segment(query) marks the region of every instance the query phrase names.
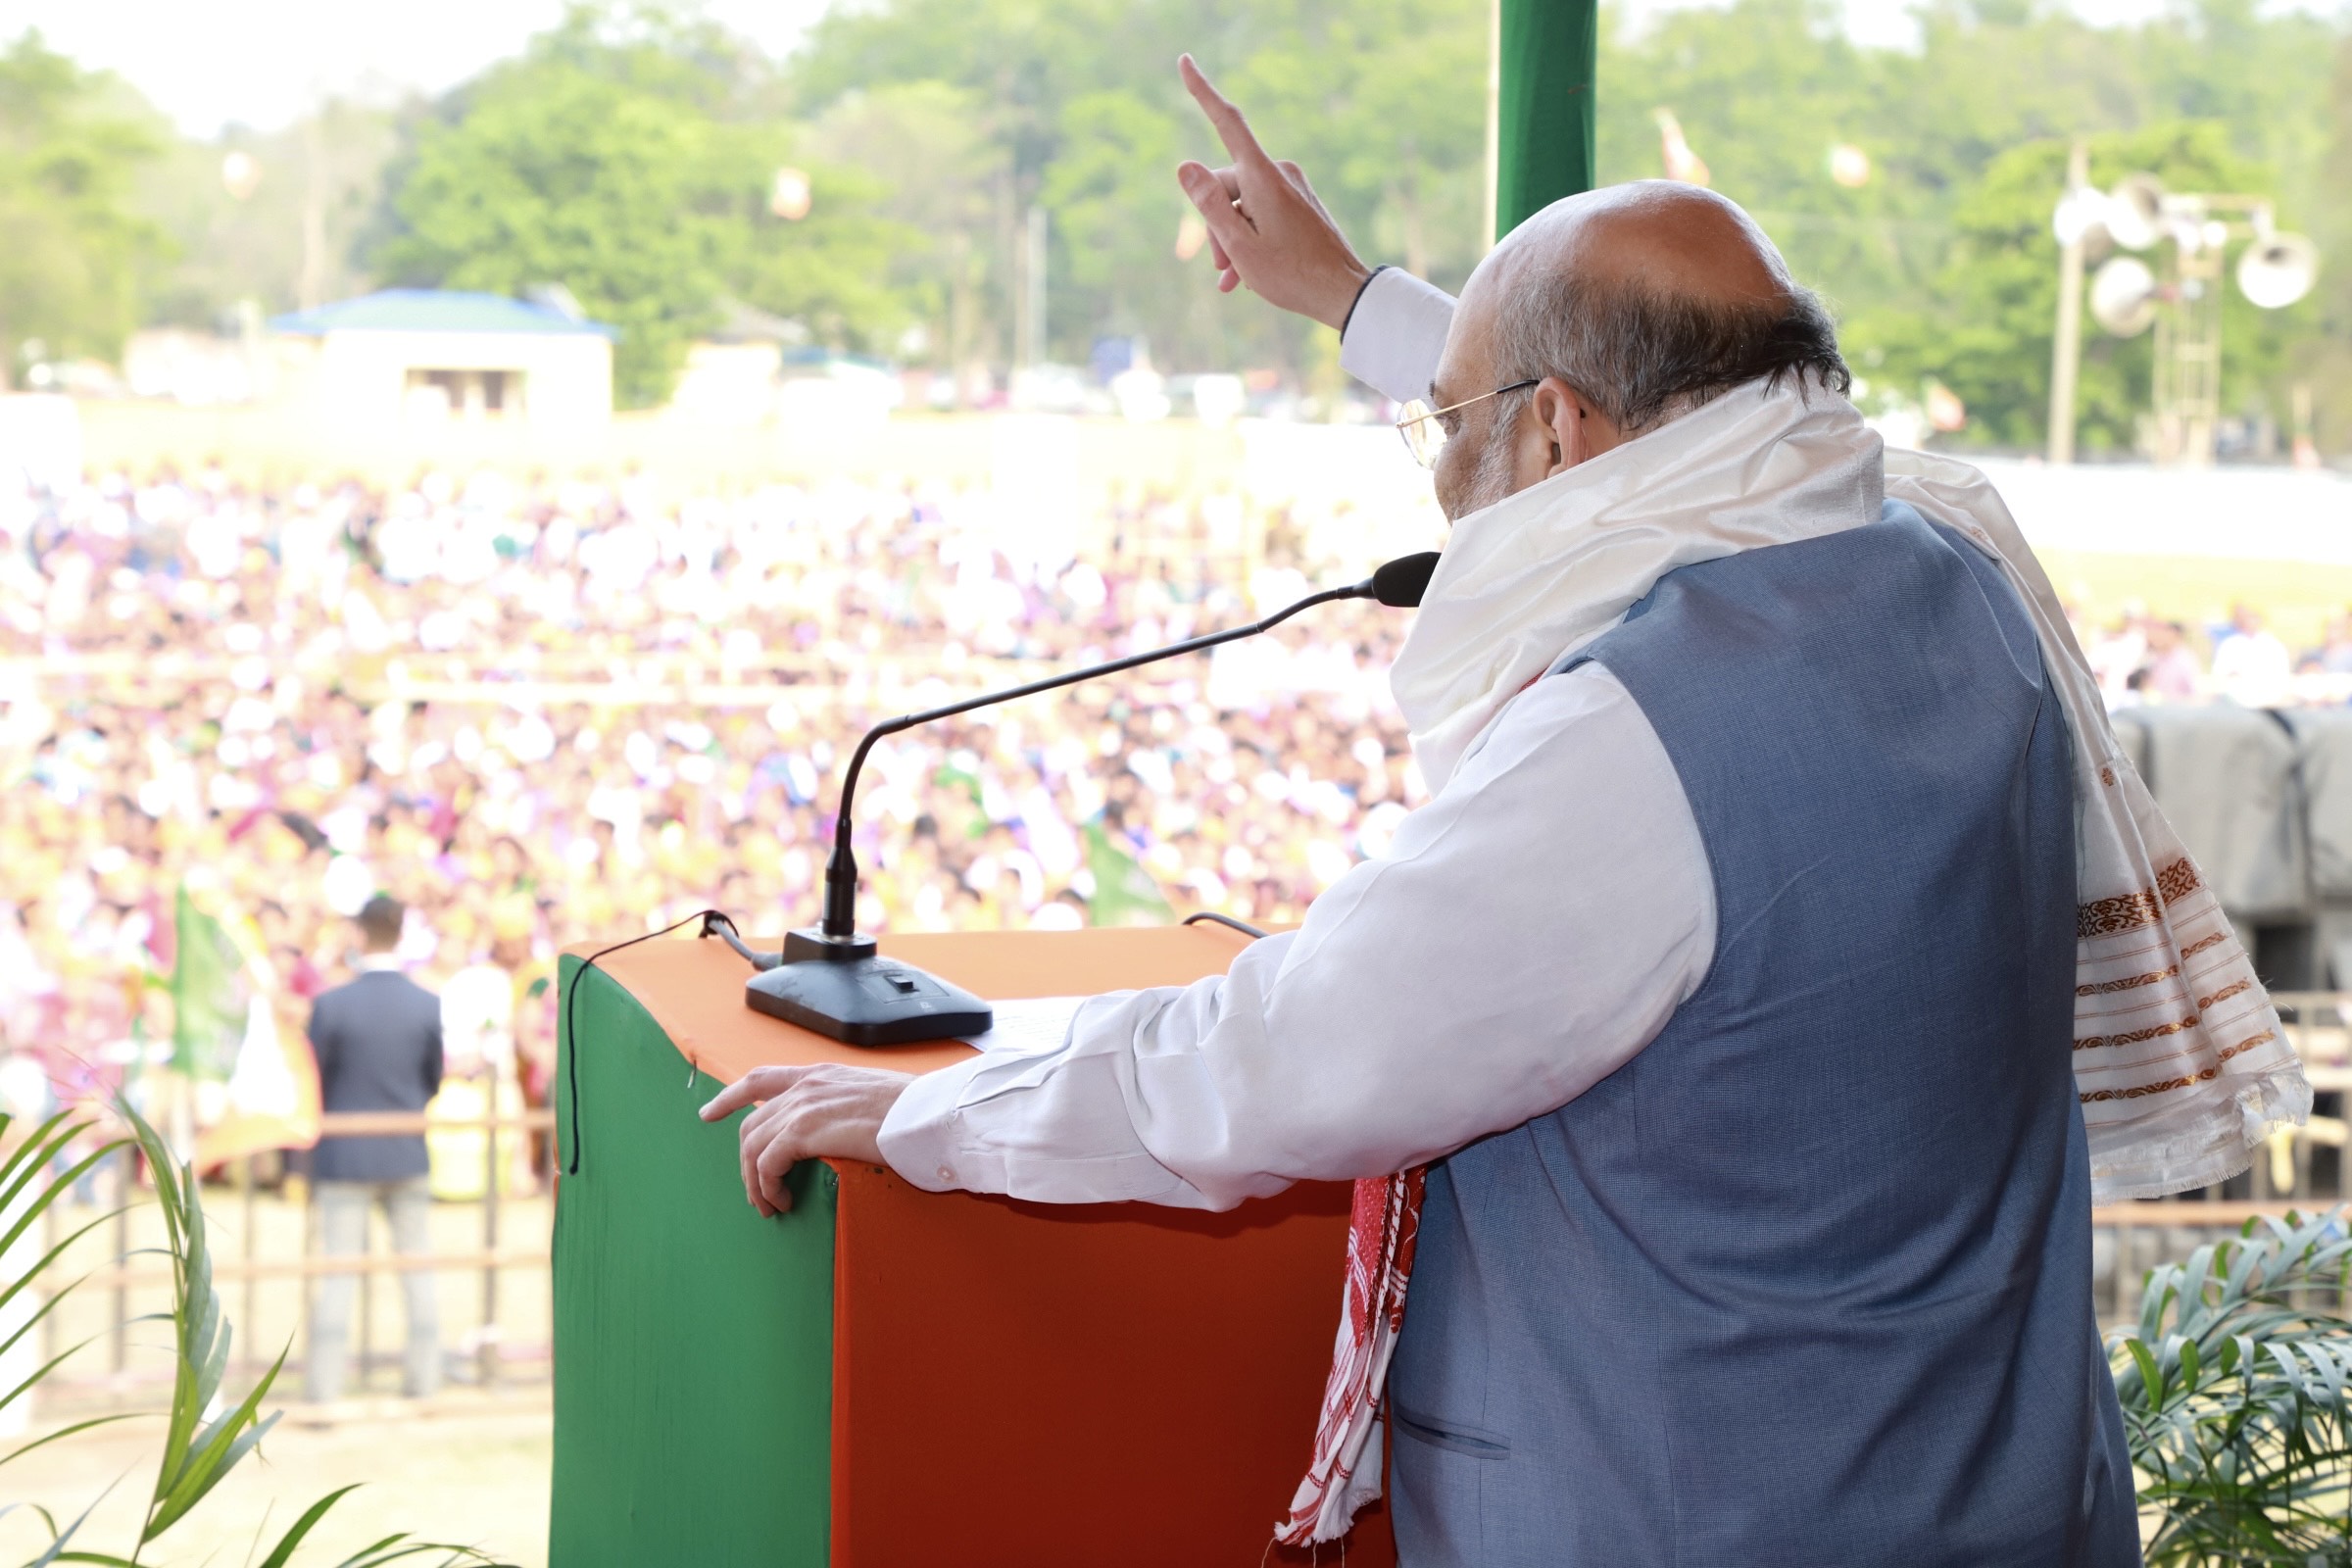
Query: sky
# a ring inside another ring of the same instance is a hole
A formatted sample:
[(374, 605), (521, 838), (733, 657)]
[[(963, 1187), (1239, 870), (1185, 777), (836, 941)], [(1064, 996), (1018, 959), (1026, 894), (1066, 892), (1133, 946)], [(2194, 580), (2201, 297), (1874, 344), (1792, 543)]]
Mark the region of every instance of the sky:
[[(231, 122), (269, 130), (284, 125), (323, 97), (359, 93), (387, 99), (415, 89), (436, 94), (509, 54), (561, 18), (564, 0), (399, 0), (399, 4), (358, 4), (337, 0), (10, 0), (0, 8), (0, 38), (35, 26), (53, 47), (87, 68), (112, 70), (132, 83), (189, 134), (210, 137)], [(829, 0), (704, 0), (709, 14), (777, 54), (790, 49)], [(1914, 39), (1908, 0), (1845, 0), (1847, 32), (1860, 42), (1900, 47)], [(2135, 20), (2160, 10), (2162, 0), (2075, 0), (2075, 10), (2096, 23)], [(1691, 0), (1621, 0), (1632, 16)]]
[[(110, 69), (139, 89), (186, 133), (210, 137), (231, 122), (270, 130), (291, 122), (323, 97), (356, 92), (390, 98), (410, 89), (436, 93), (464, 80), (562, 19), (564, 0), (401, 0), (396, 4), (318, 0), (8, 0), (0, 6), (0, 37), (12, 37), (25, 25), (39, 29), (49, 46), (87, 69)], [(789, 49), (825, 7), (825, 0), (708, 0), (707, 13), (777, 53)]]

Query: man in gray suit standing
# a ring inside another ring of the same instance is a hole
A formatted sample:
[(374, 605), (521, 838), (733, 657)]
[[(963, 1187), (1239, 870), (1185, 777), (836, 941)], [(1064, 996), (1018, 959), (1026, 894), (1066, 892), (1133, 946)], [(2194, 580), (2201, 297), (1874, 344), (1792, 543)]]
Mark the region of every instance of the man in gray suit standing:
[[(329, 1112), (420, 1112), (439, 1090), (443, 1074), (442, 1023), (438, 998), (401, 973), (395, 956), (405, 913), (402, 904), (379, 893), (357, 915), (363, 948), (356, 978), (318, 997), (307, 1031), (318, 1065), (322, 1110)], [(332, 1256), (367, 1252), (369, 1210), (380, 1204), (385, 1211), (396, 1254), (429, 1253), (429, 1165), (423, 1135), (322, 1137), (313, 1158), (326, 1252)], [(348, 1356), (348, 1334), (356, 1274), (323, 1276), (310, 1344), (309, 1396), (315, 1401), (332, 1401), (342, 1396)], [(403, 1392), (417, 1398), (436, 1393), (441, 1374), (433, 1275), (423, 1270), (403, 1273), (408, 1334)]]

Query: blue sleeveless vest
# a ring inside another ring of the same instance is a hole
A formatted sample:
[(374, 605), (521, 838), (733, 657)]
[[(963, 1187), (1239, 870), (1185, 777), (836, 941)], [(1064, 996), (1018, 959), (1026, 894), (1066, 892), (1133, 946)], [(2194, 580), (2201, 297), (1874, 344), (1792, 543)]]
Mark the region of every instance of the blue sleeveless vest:
[(1616, 1073), (1557, 1111), (1462, 1149), (1431, 1171), (1403, 1331), (1391, 1377), (1393, 1511), (1404, 1567), (1547, 1568), (2132, 1565), (2140, 1555), (2120, 1410), (2094, 1324), (2086, 1144), (2071, 1071), (2076, 890), (2070, 744), (2028, 614), (1994, 564), (1893, 502), (1877, 524), (1679, 569), (1584, 655), (1623, 682), (1660, 737), (1691, 804), (1716, 881), (1719, 931), (1709, 973), (1657, 1038)]

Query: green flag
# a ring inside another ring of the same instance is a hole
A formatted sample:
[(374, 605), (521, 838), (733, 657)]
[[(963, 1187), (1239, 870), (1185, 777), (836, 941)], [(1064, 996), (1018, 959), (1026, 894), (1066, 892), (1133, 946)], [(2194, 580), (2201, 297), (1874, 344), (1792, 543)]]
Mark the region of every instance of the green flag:
[(230, 1075), (247, 1021), (240, 955), (220, 921), (198, 909), (182, 885), (175, 899), (175, 951), (171, 986), (173, 1007), (173, 1067), (189, 1077), (224, 1080)]
[(1094, 880), (1094, 893), (1089, 902), (1089, 923), (1095, 926), (1153, 925), (1174, 922), (1174, 910), (1149, 872), (1131, 856), (1112, 842), (1100, 821), (1089, 821), (1084, 828), (1088, 868)]
[[(936, 825), (942, 839), (962, 838), (973, 841), (985, 837), (991, 824), (983, 807), (984, 786), (977, 773), (959, 765), (953, 756), (937, 768), (932, 778), (933, 787), (954, 790), (960, 799), (956, 802), (956, 820), (939, 820)], [(941, 810), (935, 800), (932, 809)]]

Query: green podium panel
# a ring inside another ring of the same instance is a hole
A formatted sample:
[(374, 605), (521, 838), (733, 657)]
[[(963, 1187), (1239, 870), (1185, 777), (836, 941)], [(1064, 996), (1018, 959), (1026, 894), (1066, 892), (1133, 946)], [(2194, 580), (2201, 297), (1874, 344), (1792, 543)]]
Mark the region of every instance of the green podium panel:
[[(581, 980), (570, 1024), (594, 1047), (576, 1055), (577, 1102), (559, 1084), (560, 1168), (570, 1163), (576, 1110), (578, 1171), (561, 1176), (555, 1227), (555, 1440), (550, 1559), (555, 1568), (661, 1568), (681, 1565), (820, 1568), (828, 1559), (835, 1173), (819, 1161), (794, 1170), (792, 1212), (762, 1220), (744, 1200), (732, 1127), (709, 1127), (696, 1114), (718, 1084), (690, 1070), (675, 1043), (622, 986), (599, 969)], [(564, 956), (558, 997), (570, 987), (579, 958)]]

